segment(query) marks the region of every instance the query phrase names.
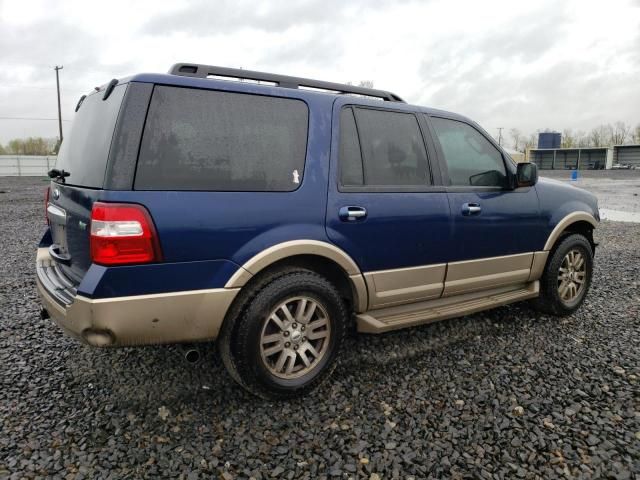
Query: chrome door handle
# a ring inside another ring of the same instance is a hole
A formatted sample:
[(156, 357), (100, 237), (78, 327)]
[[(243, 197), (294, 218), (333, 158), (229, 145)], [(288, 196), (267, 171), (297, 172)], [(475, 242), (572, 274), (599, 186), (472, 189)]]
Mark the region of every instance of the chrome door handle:
[(356, 206), (346, 206), (340, 208), (339, 213), (339, 218), (343, 221), (354, 221), (365, 218), (367, 216), (367, 212), (365, 208)]
[(462, 214), (462, 215), (467, 216), (477, 215), (481, 213), (481, 209), (482, 210), (480, 205), (476, 203), (464, 203), (461, 210)]

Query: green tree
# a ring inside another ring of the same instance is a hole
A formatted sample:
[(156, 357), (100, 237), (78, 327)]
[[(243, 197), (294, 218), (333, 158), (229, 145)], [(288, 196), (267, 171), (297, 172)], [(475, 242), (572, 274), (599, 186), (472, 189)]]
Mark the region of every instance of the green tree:
[(56, 139), (39, 137), (29, 137), (25, 139), (13, 139), (9, 141), (7, 149), (9, 153), (20, 155), (49, 155), (54, 153), (56, 145)]
[(572, 148), (577, 146), (577, 141), (572, 129), (564, 129), (562, 133), (561, 142), (561, 147), (564, 148)]

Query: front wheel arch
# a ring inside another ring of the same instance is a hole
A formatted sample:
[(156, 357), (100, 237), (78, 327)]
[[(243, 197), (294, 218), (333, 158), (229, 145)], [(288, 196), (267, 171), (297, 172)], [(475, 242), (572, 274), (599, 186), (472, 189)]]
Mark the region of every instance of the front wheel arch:
[[(559, 240), (549, 255), (540, 282), (540, 296), (532, 301), (533, 306), (537, 311), (557, 316), (564, 316), (569, 315), (578, 309), (586, 297), (592, 280), (593, 268), (593, 253), (592, 246), (584, 235), (577, 233), (568, 233)], [(567, 304), (559, 296), (559, 271), (566, 254), (573, 249), (579, 249), (585, 254), (586, 270), (584, 289), (579, 300), (573, 304)]]
[(567, 215), (558, 222), (549, 235), (545, 244), (543, 250), (550, 251), (557, 245), (562, 238), (571, 233), (578, 233), (583, 235), (590, 243), (594, 253), (596, 244), (593, 238), (593, 230), (598, 226), (598, 221), (590, 214), (586, 212), (580, 211), (578, 212), (573, 212)]

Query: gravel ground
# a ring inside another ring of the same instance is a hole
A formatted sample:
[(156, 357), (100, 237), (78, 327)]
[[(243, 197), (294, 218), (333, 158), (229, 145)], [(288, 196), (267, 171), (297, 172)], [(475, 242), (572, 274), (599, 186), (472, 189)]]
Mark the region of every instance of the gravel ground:
[(349, 339), (333, 379), (312, 395), (296, 401), (276, 403), (256, 399), (232, 384), (216, 357), (214, 347), (205, 348), (203, 361), (194, 367), (183, 361), (174, 346), (97, 350), (79, 344), (63, 335), (52, 322), (39, 319), (33, 267), (36, 243), (43, 229), (43, 179), (0, 178), (0, 241), (3, 265), (0, 283), (0, 478), (42, 477), (97, 478), (179, 477), (184, 478), (367, 478), (640, 478), (640, 224), (603, 222), (599, 231), (594, 285), (581, 311), (563, 320), (535, 314), (524, 305), (516, 305), (437, 324), (378, 336), (355, 336)]

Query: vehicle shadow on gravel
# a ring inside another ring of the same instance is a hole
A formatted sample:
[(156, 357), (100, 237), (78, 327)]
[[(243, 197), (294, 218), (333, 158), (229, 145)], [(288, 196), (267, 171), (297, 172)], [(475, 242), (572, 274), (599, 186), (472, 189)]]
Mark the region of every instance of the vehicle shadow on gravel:
[[(74, 380), (89, 390), (97, 388), (109, 390), (115, 403), (132, 408), (179, 403), (199, 409), (206, 405), (266, 404), (271, 402), (256, 398), (237, 386), (225, 371), (214, 343), (197, 344), (201, 358), (195, 365), (183, 359), (183, 348), (179, 345), (168, 345), (128, 348), (99, 349), (77, 344), (69, 347), (77, 351), (68, 356), (68, 371), (73, 372)], [(329, 399), (332, 395), (332, 385), (352, 375), (355, 370), (366, 370), (367, 376), (349, 378), (350, 389), (367, 390), (376, 379), (383, 382), (395, 378), (395, 368), (402, 370), (402, 365), (445, 352), (460, 343), (478, 341), (490, 336), (495, 340), (502, 334), (517, 336), (530, 329), (534, 323), (543, 328), (543, 324), (555, 325), (559, 321), (533, 312), (525, 304), (498, 308), (491, 311), (380, 335), (357, 334), (354, 329), (346, 340), (335, 374), (320, 388), (318, 397)], [(288, 402), (292, 405), (305, 403), (304, 398)], [(430, 371), (435, 378), (444, 372)], [(87, 368), (76, 368), (80, 363)]]

